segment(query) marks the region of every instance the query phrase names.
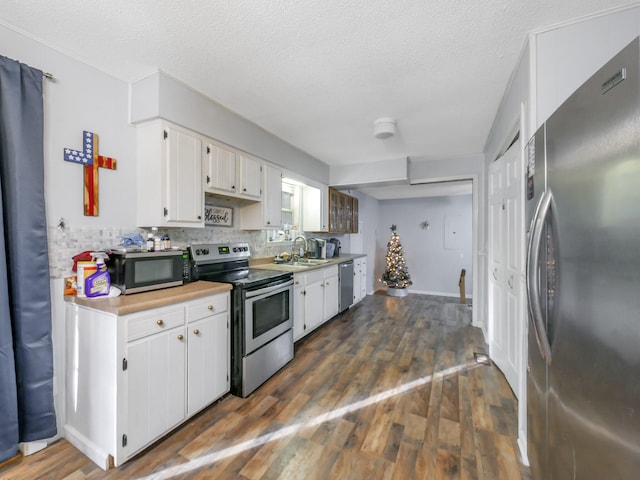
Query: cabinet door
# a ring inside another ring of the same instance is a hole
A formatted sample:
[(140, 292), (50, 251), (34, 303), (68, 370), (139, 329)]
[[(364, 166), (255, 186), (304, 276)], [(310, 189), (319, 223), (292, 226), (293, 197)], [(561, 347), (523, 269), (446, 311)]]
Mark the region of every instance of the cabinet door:
[(264, 215), (264, 225), (269, 228), (278, 227), (282, 226), (282, 174), (281, 170), (270, 165), (265, 165), (265, 189), (263, 201)]
[(323, 320), (325, 321), (338, 314), (339, 306), (339, 278), (337, 274), (324, 280), (324, 316)]
[(165, 148), (166, 164), (165, 189), (166, 199), (164, 215), (167, 222), (187, 222), (196, 225), (203, 225), (203, 220), (204, 199), (202, 187), (202, 140), (194, 134), (166, 126), (165, 131)]
[(187, 400), (187, 415), (190, 416), (194, 414), (229, 390), (228, 369), (229, 347), (228, 322), (228, 312), (216, 314), (190, 323), (187, 328), (188, 347)]
[(178, 327), (159, 334), (149, 336), (127, 344), (127, 428), (125, 433), (127, 437), (127, 450), (131, 455), (185, 419), (185, 379), (186, 341), (184, 327)]
[(236, 193), (237, 179), (237, 156), (235, 151), (213, 143), (209, 143), (206, 150), (205, 175), (205, 182), (208, 189), (220, 190), (232, 193)]
[(241, 154), (240, 157), (240, 183), (241, 188), (239, 194), (257, 199), (262, 199), (262, 163), (257, 159)]
[(294, 310), (293, 315), (294, 328), (293, 326), (294, 341), (296, 341), (303, 337), (305, 333), (305, 325), (306, 319), (305, 312), (306, 296), (304, 280), (295, 275), (294, 278), (294, 291), (293, 306)]
[(361, 269), (360, 290), (361, 288), (360, 295), (360, 300), (364, 299), (367, 295), (366, 291), (367, 287), (367, 262), (366, 258), (363, 258), (361, 262)]
[(340, 205), (339, 201), (340, 193), (332, 188), (328, 188), (329, 204), (329, 232), (340, 232), (339, 228), (340, 226)]
[(305, 287), (306, 294), (305, 295), (305, 323), (307, 332), (315, 328), (324, 321), (324, 280), (320, 280), (310, 284)]
[(354, 259), (354, 265), (353, 276), (354, 274), (353, 283), (353, 304), (358, 303), (361, 299), (361, 285), (362, 259)]
[(352, 196), (351, 200), (352, 204), (351, 225), (351, 233), (358, 233), (358, 227), (359, 229), (358, 221), (359, 223), (358, 208), (358, 199)]
[(352, 233), (352, 225), (353, 217), (352, 219), (353, 207), (353, 197), (345, 194), (341, 194), (340, 198), (341, 204), (341, 213), (342, 217), (341, 224), (342, 228), (341, 231), (348, 233)]

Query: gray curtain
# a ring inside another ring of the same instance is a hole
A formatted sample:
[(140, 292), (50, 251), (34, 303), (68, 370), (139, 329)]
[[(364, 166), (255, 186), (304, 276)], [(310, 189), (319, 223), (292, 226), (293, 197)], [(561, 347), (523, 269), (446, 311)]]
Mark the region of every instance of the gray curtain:
[(17, 455), (18, 443), (44, 439), (56, 435), (56, 421), (53, 400), (53, 360), (51, 334), (51, 304), (44, 189), (42, 72), (0, 55), (0, 295), (0, 462)]

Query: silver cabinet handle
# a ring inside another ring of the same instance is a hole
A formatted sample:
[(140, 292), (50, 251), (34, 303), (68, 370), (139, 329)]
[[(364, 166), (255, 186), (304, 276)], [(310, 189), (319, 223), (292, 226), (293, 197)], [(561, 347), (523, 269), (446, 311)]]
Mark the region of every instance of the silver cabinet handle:
[(510, 289), (513, 290), (513, 275), (511, 275), (507, 282)]

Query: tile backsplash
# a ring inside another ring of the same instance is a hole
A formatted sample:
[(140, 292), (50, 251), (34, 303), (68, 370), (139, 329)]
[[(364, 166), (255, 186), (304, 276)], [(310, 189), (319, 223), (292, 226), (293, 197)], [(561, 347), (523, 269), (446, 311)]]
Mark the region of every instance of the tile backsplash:
[[(104, 250), (120, 244), (123, 236), (129, 233), (139, 233), (145, 238), (150, 229), (142, 229), (135, 227), (74, 227), (66, 226), (65, 228), (49, 227), (48, 232), (50, 271), (50, 278), (63, 278), (72, 274), (73, 256), (86, 250)], [(211, 243), (248, 242), (253, 258), (273, 256), (290, 249), (290, 244), (275, 245), (267, 243), (267, 235), (265, 231), (249, 231), (219, 227), (208, 228), (181, 228), (159, 229), (160, 234), (168, 233), (171, 239), (172, 245), (183, 246), (193, 243)]]

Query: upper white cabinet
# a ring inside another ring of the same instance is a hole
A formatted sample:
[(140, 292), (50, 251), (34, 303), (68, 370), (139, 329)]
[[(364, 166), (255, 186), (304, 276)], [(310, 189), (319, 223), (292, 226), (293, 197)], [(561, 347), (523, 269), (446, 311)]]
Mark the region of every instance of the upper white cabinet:
[(325, 185), (318, 187), (307, 185), (302, 186), (302, 230), (309, 232), (327, 232), (329, 223), (328, 194), (328, 187)]
[(240, 224), (241, 228), (249, 230), (257, 230), (265, 228), (278, 228), (282, 226), (282, 171), (278, 168), (269, 164), (262, 165), (263, 172), (262, 176), (263, 180), (263, 197), (261, 202), (249, 204), (241, 208), (240, 213)]
[(204, 151), (203, 176), (205, 192), (226, 197), (231, 197), (253, 201), (260, 201), (263, 197), (263, 162), (259, 159), (239, 150), (212, 139), (204, 138)]
[(238, 189), (238, 178), (237, 174), (238, 166), (238, 155), (236, 151), (222, 144), (206, 138), (204, 172), (205, 191), (221, 191), (236, 194)]
[(240, 156), (240, 195), (257, 200), (262, 200), (262, 161), (243, 153)]
[(138, 167), (137, 200), (138, 226), (147, 226), (200, 227), (204, 226), (204, 196), (202, 186), (202, 139), (195, 133), (163, 120), (155, 120), (137, 126), (137, 163)]

